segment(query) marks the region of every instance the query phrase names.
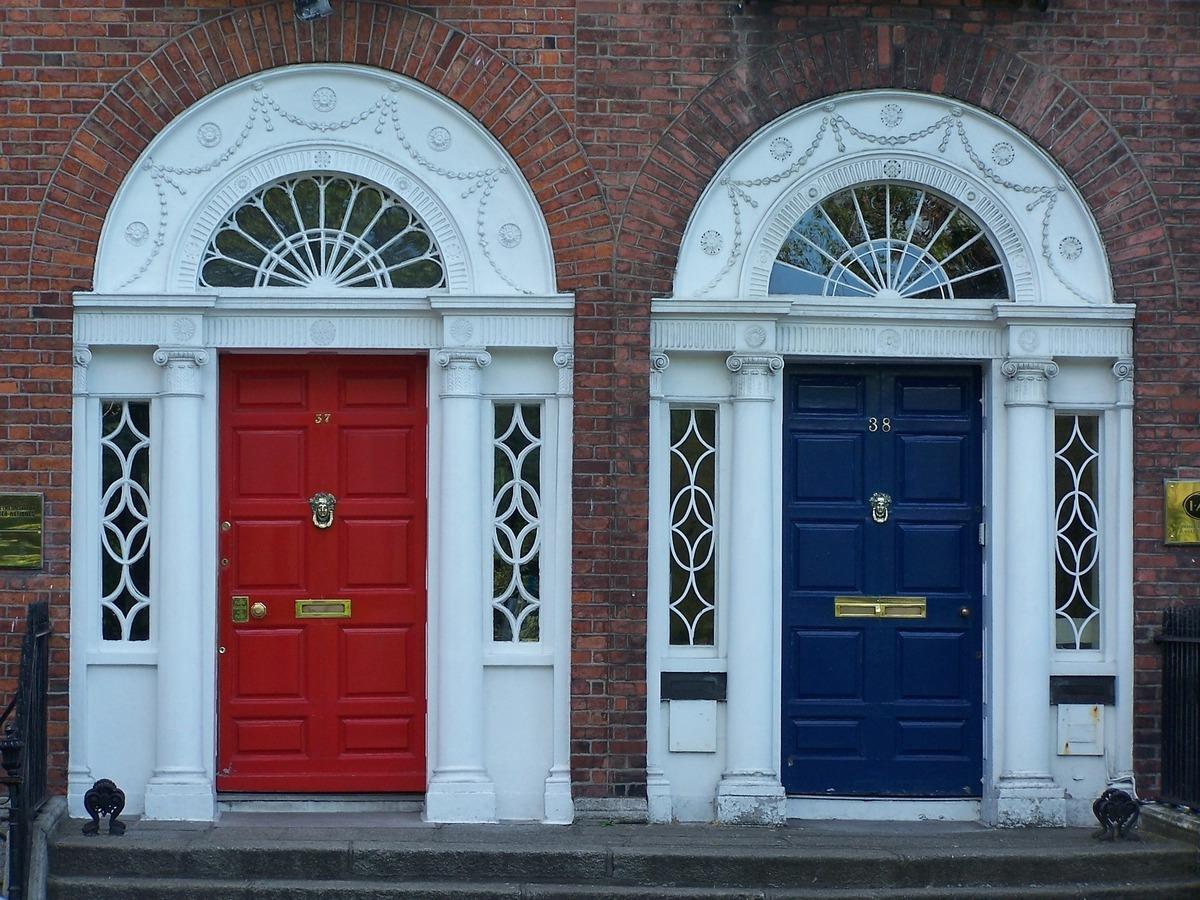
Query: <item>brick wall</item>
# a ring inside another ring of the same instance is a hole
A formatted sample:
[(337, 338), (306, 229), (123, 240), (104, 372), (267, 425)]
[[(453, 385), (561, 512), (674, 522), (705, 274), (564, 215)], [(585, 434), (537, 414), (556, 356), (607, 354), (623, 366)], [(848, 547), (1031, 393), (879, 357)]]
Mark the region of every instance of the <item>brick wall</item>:
[(11, 619), (32, 599), (50, 599), (59, 633), (55, 659), (55, 763), (64, 771), (65, 725), (70, 374), (70, 293), (90, 286), (92, 257), (108, 201), (140, 150), (169, 118), (219, 84), (267, 67), (307, 60), (354, 61), (403, 71), (455, 99), (485, 123), (514, 155), (547, 212), (559, 268), (559, 287), (577, 293), (574, 608), (572, 748), (577, 794), (594, 798), (644, 794), (647, 379), (650, 298), (669, 293), (680, 236), (696, 198), (723, 159), (760, 126), (797, 104), (840, 91), (877, 86), (907, 87), (952, 95), (1006, 117), (1049, 151), (1076, 181), (1091, 206), (1108, 245), (1118, 299), (1137, 303), (1136, 542), (1138, 755), (1143, 791), (1156, 787), (1158, 656), (1151, 639), (1162, 605), (1200, 598), (1193, 555), (1161, 546), (1161, 479), (1200, 462), (1196, 385), (1200, 243), (1188, 217), (1198, 206), (1200, 11), (1186, 0), (1056, 0), (1047, 14), (1020, 0), (909, 0), (897, 3), (734, 3), (727, 0), (462, 0), (445, 4), (334, 1), (334, 19), (296, 25), (290, 2), (59, 0), (7, 9), (0, 50), (0, 490), (44, 490), (47, 498), (47, 566), (36, 574), (0, 572), (1, 611)]

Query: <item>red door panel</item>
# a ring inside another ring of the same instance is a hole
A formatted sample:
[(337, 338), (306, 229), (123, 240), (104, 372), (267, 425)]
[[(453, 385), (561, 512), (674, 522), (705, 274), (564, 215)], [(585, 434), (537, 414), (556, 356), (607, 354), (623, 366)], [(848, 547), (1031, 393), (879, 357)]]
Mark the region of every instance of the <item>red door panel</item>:
[[(221, 558), (219, 692), (218, 789), (230, 791), (334, 792), (390, 791), (417, 792), (425, 790), (425, 682), (426, 424), (424, 360), (409, 357), (225, 356), (221, 367)], [(330, 599), (350, 601), (349, 618), (298, 618), (297, 600)], [(337, 497), (333, 525), (326, 530), (315, 527), (308, 499), (321, 490)], [(265, 605), (265, 616), (234, 622), (233, 597)]]

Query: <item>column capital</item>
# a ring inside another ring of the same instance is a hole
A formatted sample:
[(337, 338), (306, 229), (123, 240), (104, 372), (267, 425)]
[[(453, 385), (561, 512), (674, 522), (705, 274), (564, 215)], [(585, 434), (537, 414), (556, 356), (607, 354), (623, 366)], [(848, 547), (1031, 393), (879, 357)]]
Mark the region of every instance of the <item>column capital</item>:
[(166, 395), (200, 395), (202, 391), (199, 374), (199, 367), (207, 364), (210, 357), (209, 351), (201, 348), (161, 347), (153, 353), (153, 361), (164, 368), (163, 385), (162, 393)]
[(575, 355), (572, 348), (560, 348), (553, 354), (553, 361), (558, 370), (558, 382), (557, 395), (564, 397), (570, 397), (573, 392), (573, 380)]
[(1133, 407), (1133, 393), (1134, 361), (1129, 358), (1118, 358), (1112, 367), (1112, 372), (1116, 381), (1117, 393), (1117, 407)]
[(1006, 359), (1001, 366), (1001, 372), (1008, 381), (1006, 399), (1006, 406), (1032, 405), (1045, 405), (1048, 401), (1048, 381), (1058, 374), (1059, 368), (1057, 363), (1050, 359)]
[(773, 377), (783, 370), (784, 363), (781, 356), (773, 355), (733, 354), (726, 359), (726, 366), (732, 374), (734, 400), (769, 400), (773, 398)]
[(443, 377), (441, 396), (446, 397), (460, 396), (465, 397), (478, 396), (481, 391), (481, 377), (482, 369), (490, 365), (492, 360), (491, 354), (481, 348), (451, 348), (437, 351), (434, 356), (435, 363), (445, 370)]
[(72, 391), (76, 396), (86, 394), (87, 388), (87, 369), (92, 358), (92, 353), (86, 345), (74, 345), (72, 353), (73, 378)]
[(653, 351), (650, 355), (650, 369), (649, 392), (652, 399), (661, 399), (663, 395), (662, 378), (663, 374), (670, 365), (670, 358), (665, 352)]

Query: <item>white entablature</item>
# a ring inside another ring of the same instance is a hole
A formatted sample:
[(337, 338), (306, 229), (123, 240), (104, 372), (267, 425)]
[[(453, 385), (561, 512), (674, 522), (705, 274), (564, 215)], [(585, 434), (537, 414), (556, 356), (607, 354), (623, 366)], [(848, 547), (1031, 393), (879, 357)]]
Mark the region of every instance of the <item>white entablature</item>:
[(981, 110), (951, 99), (907, 91), (872, 91), (829, 98), (797, 109), (763, 127), (727, 160), (704, 191), (684, 233), (674, 287), (674, 297), (710, 300), (766, 297), (772, 265), (789, 230), (816, 203), (850, 185), (886, 181), (932, 188), (969, 212), (984, 228), (1005, 261), (1013, 299), (1018, 303), (1089, 305), (1113, 302), (1107, 260), (1096, 225), (1078, 192), (1047, 155), (1015, 129)]
[(197, 290), (197, 264), (221, 218), (262, 185), (296, 173), (343, 173), (365, 179), (398, 196), (423, 219), (445, 257), (447, 291), (457, 294), (521, 295), (554, 293), (549, 231), (527, 182), (505, 149), (463, 109), (419, 84), (398, 74), (358, 66), (324, 64), (283, 67), (239, 80), (206, 97), (184, 111), (149, 144), (122, 185), (106, 217), (94, 276), (97, 293), (185, 293)]

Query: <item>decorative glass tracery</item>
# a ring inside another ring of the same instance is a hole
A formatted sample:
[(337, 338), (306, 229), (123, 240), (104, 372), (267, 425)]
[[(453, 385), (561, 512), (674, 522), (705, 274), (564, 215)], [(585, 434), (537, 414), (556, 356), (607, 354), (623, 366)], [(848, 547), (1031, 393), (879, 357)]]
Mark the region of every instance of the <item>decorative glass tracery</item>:
[(1056, 415), (1055, 420), (1055, 445), (1056, 555), (1055, 584), (1056, 645), (1060, 649), (1098, 649), (1100, 617), (1099, 584), (1099, 420), (1098, 416)]
[(716, 410), (701, 408), (672, 408), (670, 414), (670, 528), (670, 644), (678, 646), (712, 646), (715, 640), (716, 568)]
[(101, 469), (102, 482), (101, 523), (102, 638), (107, 641), (149, 641), (150, 609), (150, 527), (149, 453), (150, 439), (149, 403), (145, 401), (113, 401), (102, 406)]
[(493, 448), (493, 640), (499, 642), (537, 642), (540, 638), (540, 575), (541, 523), (540, 482), (541, 448), (541, 403), (496, 403)]
[(860, 185), (840, 191), (814, 205), (793, 227), (783, 243), (772, 270), (769, 289), (773, 293), (888, 299), (1009, 299), (1009, 292), (1001, 258), (978, 222), (961, 206), (928, 190), (898, 183), (886, 182)]
[(310, 174), (282, 179), (255, 192), (234, 209), (218, 227), (200, 263), (200, 285), (215, 287), (370, 288), (435, 288), (445, 286), (445, 275), (440, 252), (424, 223), (396, 196), (369, 182), (347, 175)]

